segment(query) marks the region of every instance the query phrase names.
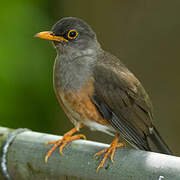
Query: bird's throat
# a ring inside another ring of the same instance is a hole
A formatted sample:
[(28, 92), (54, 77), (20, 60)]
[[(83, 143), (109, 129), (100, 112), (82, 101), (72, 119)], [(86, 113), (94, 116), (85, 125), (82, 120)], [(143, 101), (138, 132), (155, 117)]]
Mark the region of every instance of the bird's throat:
[(59, 55), (61, 56), (57, 56), (54, 66), (54, 88), (57, 89), (65, 89), (69, 91), (77, 91), (81, 89), (81, 88), (91, 77), (95, 63), (96, 63), (96, 58), (93, 56), (86, 55), (86, 56), (83, 55), (75, 57), (71, 57), (66, 55)]

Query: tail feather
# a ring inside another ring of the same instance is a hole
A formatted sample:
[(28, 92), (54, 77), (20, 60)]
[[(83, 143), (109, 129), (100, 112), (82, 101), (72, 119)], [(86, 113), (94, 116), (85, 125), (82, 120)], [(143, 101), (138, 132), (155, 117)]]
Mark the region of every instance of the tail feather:
[(150, 130), (150, 134), (147, 138), (148, 143), (150, 151), (157, 152), (169, 155), (172, 155), (172, 152), (167, 145), (160, 135), (156, 128), (154, 127), (153, 126)]

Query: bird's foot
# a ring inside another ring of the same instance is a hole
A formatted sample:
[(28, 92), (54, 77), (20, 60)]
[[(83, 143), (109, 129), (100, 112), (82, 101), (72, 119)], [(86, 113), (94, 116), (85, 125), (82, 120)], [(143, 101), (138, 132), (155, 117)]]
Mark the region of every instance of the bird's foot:
[(62, 152), (64, 147), (69, 143), (75, 140), (84, 139), (86, 139), (86, 136), (82, 134), (73, 135), (77, 130), (77, 128), (74, 128), (72, 129), (65, 134), (64, 135), (62, 139), (58, 140), (45, 143), (45, 145), (53, 145), (52, 147), (47, 153), (45, 157), (45, 162), (47, 163), (49, 157), (50, 157), (54, 150), (56, 150), (59, 146), (59, 151), (63, 156), (63, 152)]
[(120, 134), (118, 134), (111, 144), (109, 148), (106, 148), (100, 151), (95, 154), (94, 153), (94, 157), (99, 156), (104, 153), (105, 153), (105, 154), (101, 162), (97, 168), (96, 171), (98, 172), (101, 167), (103, 167), (105, 162), (109, 155), (112, 162), (113, 164), (114, 160), (114, 155), (116, 148), (120, 147), (124, 147), (126, 145), (123, 143), (118, 143), (119, 135)]

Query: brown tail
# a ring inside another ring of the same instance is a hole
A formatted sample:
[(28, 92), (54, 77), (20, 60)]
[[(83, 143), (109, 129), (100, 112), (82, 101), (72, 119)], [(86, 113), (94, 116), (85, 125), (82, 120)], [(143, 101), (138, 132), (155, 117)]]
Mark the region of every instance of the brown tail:
[(150, 134), (147, 139), (149, 145), (150, 151), (155, 152), (157, 152), (165, 154), (172, 155), (172, 152), (164, 141), (161, 137), (159, 133), (155, 127), (154, 126), (151, 130)]

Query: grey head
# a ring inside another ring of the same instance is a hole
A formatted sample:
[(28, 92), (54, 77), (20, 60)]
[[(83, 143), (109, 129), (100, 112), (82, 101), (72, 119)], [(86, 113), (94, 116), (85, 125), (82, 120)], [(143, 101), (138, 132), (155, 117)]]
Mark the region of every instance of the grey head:
[(97, 58), (100, 53), (101, 55), (101, 47), (97, 41), (95, 32), (91, 28), (87, 23), (82, 20), (78, 18), (72, 17), (66, 17), (61, 19), (52, 27), (51, 31), (40, 32), (35, 36), (40, 38), (50, 40), (52, 41), (57, 52), (57, 55), (54, 67), (54, 79), (55, 89), (59, 88), (74, 89), (80, 89), (83, 85), (89, 78), (92, 74), (93, 70), (98, 58)]
[(52, 40), (55, 47), (57, 51), (57, 53), (63, 53), (72, 50), (78, 51), (76, 50), (82, 51), (88, 49), (93, 49), (100, 48), (100, 46), (98, 42), (97, 41), (95, 32), (92, 29), (86, 22), (81, 19), (74, 17), (66, 17), (61, 19), (52, 27), (51, 31), (42, 32), (37, 34), (36, 37), (38, 37), (44, 39)]

